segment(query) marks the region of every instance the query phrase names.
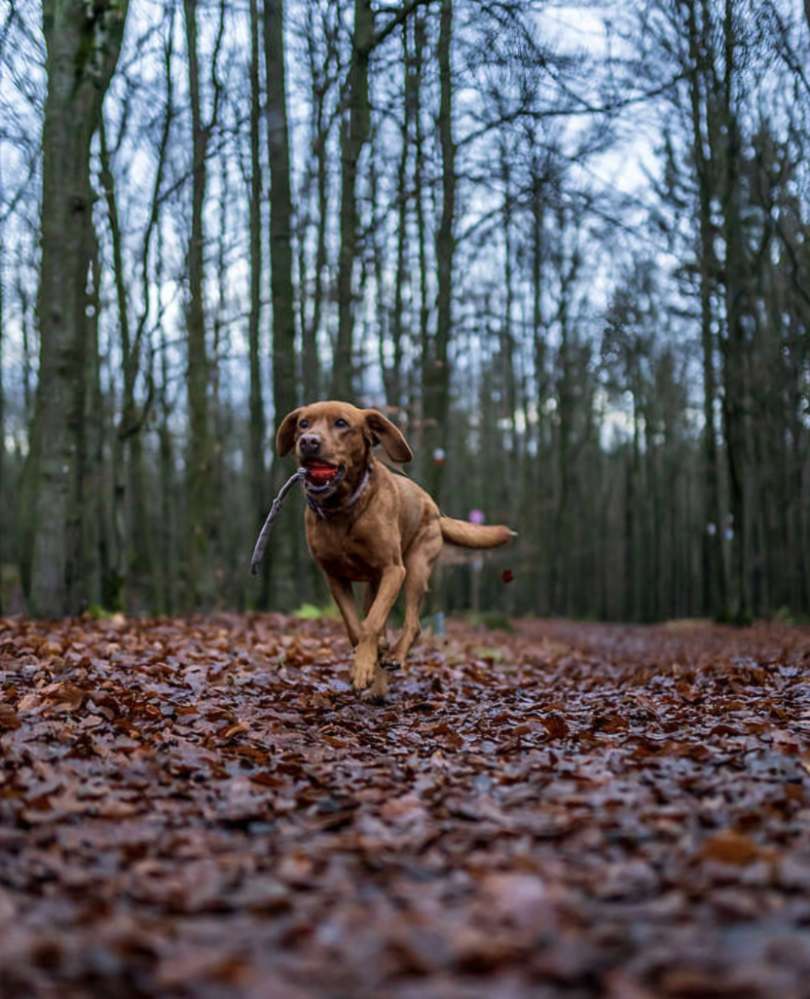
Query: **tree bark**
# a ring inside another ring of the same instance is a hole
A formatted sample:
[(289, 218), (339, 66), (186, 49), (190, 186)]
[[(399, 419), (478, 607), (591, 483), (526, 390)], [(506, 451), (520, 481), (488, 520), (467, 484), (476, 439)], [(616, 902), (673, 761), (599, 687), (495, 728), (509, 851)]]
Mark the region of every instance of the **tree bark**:
[(427, 482), (431, 459), (424, 444), (426, 411), (424, 393), (424, 360), (428, 356), (430, 307), (428, 279), (427, 237), (424, 202), (425, 159), (422, 114), (423, 70), (425, 63), (426, 33), (425, 18), (420, 14), (414, 18), (414, 71), (413, 88), (414, 148), (414, 208), (415, 214), (419, 280), (419, 301), (418, 338), (415, 345), (417, 356), (423, 359), (418, 371), (419, 385), (413, 384), (411, 411), (417, 413), (417, 391), (422, 419), (416, 422), (417, 433), (415, 442), (421, 468), (423, 481)]
[(327, 263), (328, 186), (329, 179), (328, 160), (328, 145), (333, 119), (326, 115), (326, 99), (331, 86), (330, 73), (332, 66), (337, 63), (337, 29), (324, 18), (326, 53), (322, 54), (317, 48), (310, 6), (308, 23), (307, 46), (312, 102), (311, 147), (314, 160), (314, 173), (316, 196), (315, 218), (316, 238), (312, 299), (312, 316), (308, 326), (302, 325), (302, 384), (304, 401), (314, 401), (321, 396), (321, 368), (318, 353), (318, 339), (320, 334), (324, 309), (324, 279)]
[(264, 9), (269, 162), (271, 183), (270, 226), (270, 254), (273, 331), (272, 359), (273, 363), (273, 398), (276, 429), (288, 411), (295, 407), (297, 399), (296, 387), (295, 325), (292, 271), (292, 220), (293, 214), (291, 197), (284, 38), (284, 0), (266, 0)]
[(410, 124), (414, 98), (415, 75), (408, 43), (408, 31), (406, 26), (402, 33), (403, 83), (403, 122), (401, 130), (401, 147), (398, 161), (397, 176), (398, 205), (397, 212), (397, 241), (394, 298), (392, 321), (392, 338), (393, 356), (391, 369), (386, 380), (386, 392), (389, 405), (400, 407), (403, 401), (403, 361), (404, 333), (403, 324), (404, 302), (404, 290), (406, 282), (406, 265), (408, 206), (407, 181), (410, 143)]
[[(450, 395), (450, 383), (448, 363), (449, 345), (452, 334), (452, 286), (455, 248), (456, 152), (452, 128), (453, 103), (452, 60), (453, 0), (441, 0), (438, 48), (438, 61), (440, 88), (438, 127), (442, 166), (442, 204), (440, 221), (436, 237), (437, 294), (436, 301), (436, 330), (424, 361), (423, 377), (425, 416), (425, 439), (423, 443), (429, 457), (438, 449), (446, 452)], [(429, 491), (437, 502), (441, 502), (444, 462), (432, 459), (429, 468)]]
[[(5, 472), (5, 460), (6, 452), (5, 439), (5, 403), (3, 370), (4, 358), (5, 302), (4, 298), (5, 282), (4, 276), (5, 262), (5, 244), (3, 230), (0, 226), (0, 511), (7, 511), (10, 505), (4, 495), (6, 489)], [(5, 519), (9, 514), (0, 512), (0, 616), (3, 612), (3, 568), (6, 556), (4, 538), (8, 536), (11, 526)]]
[(80, 0), (44, 0), (43, 25), (47, 51), (48, 82), (42, 141), (42, 248), (38, 309), (41, 339), (35, 422), (36, 446), (31, 449), (30, 460), (34, 461), (30, 610), (37, 616), (57, 616), (80, 611), (87, 598), (81, 577), (83, 446), (87, 343), (86, 288), (92, 252), (92, 198), (90, 180), (90, 143), (99, 119), (100, 104), (119, 56), (127, 10), (127, 0), (100, 0), (90, 8)]
[[(205, 237), (204, 216), (207, 182), (207, 152), (212, 129), (216, 122), (219, 102), (219, 88), (215, 81), (214, 107), (209, 122), (203, 121), (198, 49), (198, 31), (197, 16), (199, 0), (183, 0), (188, 60), (189, 91), (192, 131), (192, 185), (191, 226), (187, 255), (189, 297), (187, 314), (188, 354), (187, 383), (189, 437), (187, 463), (186, 538), (187, 591), (188, 603), (194, 609), (208, 609), (214, 604), (213, 556), (218, 542), (218, 526), (214, 502), (214, 460), (209, 393), (211, 370), (207, 344), (204, 287), (204, 263)], [(219, 33), (213, 60), (215, 78), (218, 51), (223, 29), (224, 10), (221, 5)]]
[(106, 421), (99, 418), (104, 404), (100, 375), (99, 318), (101, 303), (101, 275), (100, 250), (95, 231), (92, 226), (89, 233), (91, 250), (91, 263), (85, 303), (85, 362), (86, 368), (83, 430), (80, 449), (82, 474), (80, 507), (82, 540), (80, 578), (84, 601), (91, 606), (99, 606), (103, 603), (104, 586), (110, 572), (109, 537), (105, 536), (108, 522), (104, 462)]
[(749, 578), (747, 498), (745, 478), (747, 455), (745, 416), (747, 408), (748, 387), (745, 370), (746, 338), (743, 322), (746, 264), (740, 217), (739, 162), (741, 155), (739, 129), (734, 94), (736, 67), (736, 45), (732, 0), (726, 0), (723, 24), (724, 70), (722, 105), (725, 140), (723, 203), (725, 247), (724, 278), (726, 313), (726, 335), (722, 345), (724, 353), (724, 382), (723, 409), (730, 496), (732, 593), (731, 618), (739, 623), (745, 623), (751, 618)]
[[(249, 470), (253, 524), (260, 526), (265, 512), (266, 496), (266, 467), (264, 457), (266, 431), (261, 364), (261, 326), (262, 238), (262, 171), (260, 151), (261, 97), (258, 0), (250, 0), (250, 193), (249, 218), (250, 274), (248, 331), (249, 351)], [(267, 599), (267, 578), (264, 572), (259, 605), (265, 607)]]
[[(113, 274), (119, 327), (123, 378), (120, 416), (113, 439), (113, 504), (112, 521), (116, 534), (114, 548), (120, 592), (114, 600), (114, 606), (140, 612), (153, 608), (155, 603), (153, 561), (148, 515), (145, 462), (141, 432), (147, 406), (140, 413), (135, 399), (135, 386), (140, 366), (140, 348), (145, 318), (139, 323), (134, 340), (131, 335), (122, 241), (115, 185), (102, 111), (99, 125), (101, 169), (100, 174), (106, 202), (113, 256)], [(152, 216), (156, 213), (167, 133), (162, 146), (153, 200)], [(148, 295), (147, 259), (152, 225), (148, 224), (144, 255), (144, 293)]]
[[(275, 430), (298, 402), (295, 343), (295, 313), (292, 274), (292, 228), (293, 214), (291, 197), (288, 122), (287, 114), (283, 0), (265, 0), (264, 15), (267, 98), (267, 133), (271, 186), (270, 221), (270, 253), (272, 321), (272, 381)], [(290, 567), (299, 561), (300, 533), (292, 528), (294, 511), (291, 506), (283, 512), (279, 534), (286, 549)], [(295, 600), (294, 585), (289, 572), (285, 578), (286, 590), (278, 595), (283, 603), (288, 604)], [(281, 483), (283, 469), (280, 461), (274, 461), (272, 471), (273, 492)], [(277, 590), (283, 581), (279, 575), (270, 582)]]
[[(545, 205), (541, 169), (537, 158), (533, 156), (532, 165), (531, 213), (531, 276), (532, 298), (532, 343), (535, 381), (536, 427), (535, 439), (536, 453), (531, 463), (530, 488), (538, 514), (549, 495), (547, 476), (543, 474), (543, 463), (546, 458), (546, 405), (548, 393), (548, 384), (546, 374), (546, 334), (543, 318), (543, 284), (545, 259), (544, 222)], [(543, 559), (536, 557), (533, 566), (534, 590), (539, 597), (546, 575)], [(538, 612), (548, 608), (535, 605), (533, 611)]]
[(353, 365), (354, 357), (354, 276), (358, 237), (357, 182), (359, 160), (370, 133), (370, 119), (368, 67), (373, 38), (373, 14), (370, 0), (355, 0), (351, 63), (349, 73), (348, 122), (344, 122), (341, 139), (341, 155), (342, 175), (340, 209), (340, 242), (337, 285), (338, 307), (338, 329), (332, 376), (332, 394), (336, 399), (353, 399), (355, 384)]
[(711, 202), (713, 195), (712, 161), (704, 154), (704, 132), (708, 126), (701, 71), (700, 38), (694, 0), (688, 0), (688, 41), (691, 66), (688, 80), (691, 114), (693, 155), (697, 178), (699, 209), (699, 265), (702, 363), (703, 369), (703, 400), (704, 520), (702, 535), (702, 581), (704, 613), (719, 616), (727, 612), (727, 589), (723, 549), (719, 486), (720, 477), (716, 438), (715, 408), (717, 396), (714, 351), (712, 300), (716, 263), (714, 251), (711, 214)]

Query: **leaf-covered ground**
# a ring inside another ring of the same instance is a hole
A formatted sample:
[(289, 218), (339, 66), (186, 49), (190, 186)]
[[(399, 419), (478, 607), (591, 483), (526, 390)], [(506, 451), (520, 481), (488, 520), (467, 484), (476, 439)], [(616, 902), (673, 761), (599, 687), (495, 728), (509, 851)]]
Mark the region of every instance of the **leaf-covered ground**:
[(5, 995), (336, 997), (586, 997), (806, 996), (810, 991), (810, 634), (776, 626), (737, 631), (708, 627), (633, 628), (542, 622), (518, 624), (514, 634), (478, 632), (456, 624), (446, 640), (423, 641), (384, 708), (359, 701), (348, 685), (348, 647), (337, 625), (262, 615), (191, 620), (40, 623), (0, 620), (0, 990)]

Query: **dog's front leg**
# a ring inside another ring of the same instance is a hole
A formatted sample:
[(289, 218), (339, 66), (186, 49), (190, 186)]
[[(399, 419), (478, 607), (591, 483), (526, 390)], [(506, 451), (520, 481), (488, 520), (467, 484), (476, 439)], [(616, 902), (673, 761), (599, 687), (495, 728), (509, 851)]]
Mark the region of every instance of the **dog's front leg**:
[(326, 574), (328, 586), (343, 619), (349, 639), (353, 647), (357, 646), (360, 639), (360, 631), (361, 627), (355, 603), (351, 582), (347, 579), (336, 577)]
[(405, 578), (406, 571), (403, 565), (393, 565), (385, 568), (382, 572), (376, 595), (365, 619), (360, 626), (360, 639), (356, 647), (352, 675), (352, 681), (356, 690), (363, 690), (370, 685), (379, 669), (378, 664), (379, 641)]

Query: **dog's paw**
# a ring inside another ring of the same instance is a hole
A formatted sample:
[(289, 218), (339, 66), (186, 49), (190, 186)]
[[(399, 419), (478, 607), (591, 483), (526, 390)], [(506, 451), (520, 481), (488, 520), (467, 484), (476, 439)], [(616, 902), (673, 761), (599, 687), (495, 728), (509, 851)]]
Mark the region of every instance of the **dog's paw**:
[(361, 693), (362, 698), (372, 703), (383, 704), (389, 689), (389, 682), (386, 673), (382, 670), (378, 670), (371, 685)]
[(376, 658), (358, 652), (355, 656), (352, 669), (352, 682), (355, 690), (360, 691), (364, 690), (369, 687), (374, 679), (376, 668)]

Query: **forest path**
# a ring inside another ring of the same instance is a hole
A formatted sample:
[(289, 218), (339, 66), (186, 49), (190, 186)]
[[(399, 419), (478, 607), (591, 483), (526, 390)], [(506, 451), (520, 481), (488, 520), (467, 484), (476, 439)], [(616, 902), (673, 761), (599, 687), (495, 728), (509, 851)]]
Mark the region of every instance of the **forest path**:
[(348, 682), (348, 646), (334, 622), (299, 622), (278, 615), (226, 615), (186, 620), (0, 621), (0, 995), (308, 996), (487, 997), (803, 996), (810, 971), (810, 631), (775, 625), (736, 630), (677, 622), (656, 628), (537, 621), (519, 622), (514, 633), (477, 631), (452, 621), (447, 639), (423, 641), (384, 708), (358, 701)]

